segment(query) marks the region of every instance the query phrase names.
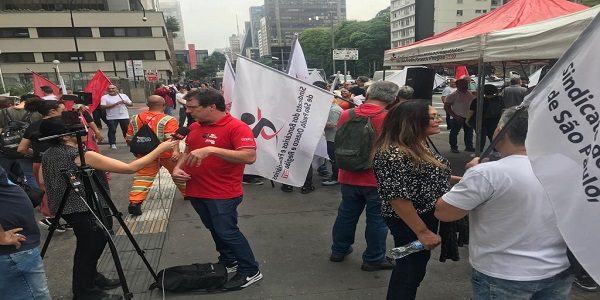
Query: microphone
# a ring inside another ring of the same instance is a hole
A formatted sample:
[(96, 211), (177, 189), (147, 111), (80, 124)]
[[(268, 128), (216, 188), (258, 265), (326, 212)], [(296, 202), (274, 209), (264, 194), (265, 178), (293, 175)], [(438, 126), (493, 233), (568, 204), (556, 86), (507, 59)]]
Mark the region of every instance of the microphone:
[(174, 140), (182, 140), (188, 135), (190, 131), (189, 128), (185, 127), (180, 127), (176, 132), (171, 135), (171, 138)]

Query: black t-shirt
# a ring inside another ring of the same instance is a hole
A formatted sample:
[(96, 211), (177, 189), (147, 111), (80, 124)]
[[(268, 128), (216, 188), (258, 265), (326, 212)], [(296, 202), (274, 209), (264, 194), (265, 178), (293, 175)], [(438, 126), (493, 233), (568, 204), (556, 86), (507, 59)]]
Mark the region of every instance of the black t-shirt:
[(365, 90), (362, 88), (358, 86), (353, 86), (355, 87), (351, 87), (349, 90), (353, 95), (357, 96), (359, 95), (366, 96)]
[(16, 253), (22, 251), (29, 250), (38, 247), (40, 243), (40, 232), (35, 218), (32, 204), (26, 193), (20, 187), (9, 182), (5, 170), (0, 167), (0, 224), (5, 231), (17, 228), (24, 228), (20, 233), (26, 236), (27, 240), (21, 243), (21, 248), (17, 250), (14, 246), (0, 246), (0, 255), (4, 255)]
[[(495, 96), (496, 97), (485, 98), (483, 102), (483, 122), (490, 124), (497, 124), (502, 114), (503, 108), (504, 110), (504, 105), (501, 97)], [(477, 103), (476, 99), (472, 101), (469, 109), (474, 112), (474, 114), (469, 121), (469, 126), (475, 127), (476, 121)]]
[(41, 163), (41, 159), (42, 155), (51, 145), (46, 141), (37, 141), (40, 136), (40, 127), (43, 120), (38, 121), (34, 122), (28, 127), (24, 133), (23, 137), (27, 139), (31, 142), (31, 147), (33, 150), (33, 162), (37, 163)]

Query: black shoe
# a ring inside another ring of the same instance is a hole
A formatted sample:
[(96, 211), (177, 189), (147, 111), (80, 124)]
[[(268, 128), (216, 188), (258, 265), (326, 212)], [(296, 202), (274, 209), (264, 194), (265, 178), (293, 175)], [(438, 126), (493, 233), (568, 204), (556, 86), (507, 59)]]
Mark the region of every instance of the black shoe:
[(142, 203), (130, 203), (128, 207), (128, 211), (130, 215), (137, 216), (142, 215), (141, 204)]
[(392, 258), (388, 257), (385, 257), (382, 261), (378, 262), (364, 262), (361, 266), (361, 270), (366, 271), (371, 271), (388, 270), (393, 269), (395, 266), (395, 262)]
[(457, 149), (453, 148), (450, 150), (452, 153), (459, 153), (461, 152)]
[(598, 285), (589, 275), (585, 274), (584, 275), (576, 276), (574, 282), (577, 287), (586, 291), (592, 292), (597, 291), (600, 289)]
[(284, 185), (281, 186), (281, 190), (284, 192), (289, 193), (293, 192), (293, 187), (289, 185), (284, 184)]
[(302, 187), (300, 192), (303, 194), (307, 194), (310, 193), (315, 190), (315, 187), (312, 185), (308, 186), (304, 186)]
[(354, 248), (350, 247), (348, 252), (345, 254), (341, 254), (332, 252), (329, 259), (333, 262), (340, 262), (344, 261), (345, 257), (352, 253)]
[(225, 284), (223, 287), (228, 290), (237, 290), (245, 288), (254, 283), (262, 279), (263, 276), (259, 270), (257, 273), (251, 276), (249, 276), (239, 273), (237, 274), (227, 282)]
[(243, 181), (243, 184), (250, 185), (263, 185), (265, 181), (260, 178), (251, 178), (253, 179), (248, 179)]
[(121, 283), (119, 279), (110, 279), (106, 277), (102, 274), (98, 273), (95, 278), (94, 283), (97, 287), (103, 290), (108, 290), (116, 288), (121, 286)]

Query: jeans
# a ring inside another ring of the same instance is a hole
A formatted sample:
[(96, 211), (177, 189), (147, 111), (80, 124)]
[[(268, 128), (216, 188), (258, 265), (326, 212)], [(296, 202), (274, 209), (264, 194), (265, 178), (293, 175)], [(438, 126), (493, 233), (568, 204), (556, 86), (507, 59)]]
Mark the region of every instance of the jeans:
[(112, 144), (110, 145), (116, 144), (116, 132), (117, 126), (120, 126), (124, 138), (125, 138), (130, 119), (116, 119), (114, 120), (108, 120), (107, 124), (108, 126), (108, 134), (109, 144)]
[(22, 251), (7, 255), (0, 255), (0, 271), (2, 274), (0, 277), (0, 299), (12, 299), (16, 300), (37, 299), (51, 299), (47, 285), (47, 281), (41, 257), (39, 248), (36, 248), (28, 250)]
[(451, 119), (448, 125), (450, 126), (449, 141), (450, 147), (453, 149), (458, 149), (457, 140), (458, 134), (462, 128), (464, 132), (464, 143), (466, 149), (474, 149), (473, 144), (473, 129), (466, 124), (465, 122), (461, 123), (457, 122), (455, 119)]
[(506, 300), (568, 300), (574, 277), (567, 271), (561, 273), (546, 279), (531, 281), (517, 281), (500, 279), (488, 276), (473, 269), (471, 281), (473, 290), (473, 300), (485, 300), (489, 299)]
[[(76, 237), (76, 247), (74, 255), (74, 260), (72, 282), (72, 290), (75, 295), (85, 293), (95, 288), (94, 280), (97, 274), (97, 263), (107, 243), (107, 234), (102, 227), (98, 225), (90, 212), (80, 213), (66, 214), (62, 216), (73, 228), (74, 233)], [(112, 229), (112, 218), (108, 218), (107, 228)], [(108, 210), (104, 210), (106, 215), (110, 215)]]
[(341, 184), (341, 188), (342, 200), (339, 207), (337, 217), (332, 230), (333, 243), (331, 248), (333, 253), (343, 255), (351, 251), (351, 246), (355, 240), (355, 233), (358, 220), (366, 206), (366, 225), (365, 236), (367, 247), (362, 256), (364, 262), (379, 262), (385, 259), (386, 245), (386, 241), (388, 230), (381, 213), (381, 201), (376, 187), (365, 187)]
[[(425, 275), (427, 264), (430, 258), (431, 251), (426, 250), (417, 252), (396, 260), (396, 264), (391, 275), (387, 295), (387, 300), (403, 299), (415, 299), (417, 290)], [(390, 229), (390, 231), (394, 238), (394, 243), (395, 247), (403, 246), (417, 239), (416, 234), (409, 228), (407, 224), (400, 219), (396, 218), (385, 218), (385, 221)], [(438, 221), (431, 212), (420, 216), (423, 221), (429, 230), (436, 233), (438, 228)]]
[(237, 207), (242, 201), (242, 197), (230, 199), (218, 200), (187, 197), (194, 208), (200, 217), (205, 227), (210, 230), (213, 239), (215, 243), (216, 249), (219, 253), (219, 263), (229, 267), (238, 263), (238, 273), (243, 275), (252, 276), (258, 272), (258, 265), (248, 241), (240, 230), (237, 224), (238, 218)]
[(332, 171), (331, 180), (337, 181), (338, 180), (338, 176), (339, 170), (336, 163), (335, 158), (335, 143), (330, 141), (327, 141), (327, 149), (328, 155), (330, 159), (331, 167)]
[(170, 106), (165, 106), (164, 111), (164, 113), (168, 115), (172, 115), (172, 114), (174, 110), (174, 108)]

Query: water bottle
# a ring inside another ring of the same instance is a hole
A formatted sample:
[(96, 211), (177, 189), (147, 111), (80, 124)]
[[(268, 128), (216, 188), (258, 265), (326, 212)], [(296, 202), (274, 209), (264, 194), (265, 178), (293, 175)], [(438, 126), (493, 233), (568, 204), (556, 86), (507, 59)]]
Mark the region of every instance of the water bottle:
[(394, 259), (398, 259), (404, 257), (413, 253), (421, 251), (425, 249), (421, 242), (419, 240), (415, 240), (415, 241), (409, 243), (403, 246), (397, 247), (390, 250), (391, 255)]

